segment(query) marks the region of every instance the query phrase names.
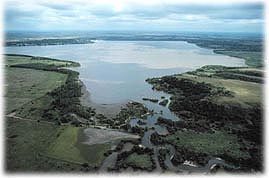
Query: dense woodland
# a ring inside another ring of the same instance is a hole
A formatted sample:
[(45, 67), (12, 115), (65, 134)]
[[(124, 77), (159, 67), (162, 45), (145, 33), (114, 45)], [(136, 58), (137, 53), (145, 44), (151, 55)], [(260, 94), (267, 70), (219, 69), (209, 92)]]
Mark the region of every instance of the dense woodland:
[[(216, 103), (212, 98), (218, 96), (233, 97), (233, 93), (223, 88), (217, 88), (210, 84), (202, 82), (196, 82), (192, 80), (173, 76), (164, 76), (166, 77), (149, 79), (147, 81), (153, 85), (153, 89), (164, 91), (172, 94), (171, 102), (168, 108), (184, 120), (175, 122), (162, 118), (158, 118), (158, 123), (166, 126), (170, 133), (174, 133), (179, 130), (185, 129), (203, 133), (219, 131), (223, 130), (228, 133), (236, 135), (238, 137), (243, 150), (248, 153), (252, 157), (246, 160), (240, 159), (236, 159), (225, 154), (221, 155), (228, 161), (232, 162), (236, 165), (240, 166), (243, 171), (250, 171), (251, 169), (262, 170), (262, 161), (263, 153), (262, 155), (263, 133), (263, 110), (260, 104), (256, 104), (249, 108), (245, 108), (237, 105)], [(196, 160), (200, 160), (205, 163), (205, 160), (209, 155), (204, 154), (200, 155), (195, 154), (183, 148), (177, 148), (178, 161), (176, 156), (174, 160), (175, 165), (181, 164), (182, 160)], [(164, 144), (162, 137), (154, 133), (151, 138), (152, 142), (158, 144)], [(254, 72), (247, 72), (247, 74), (253, 74), (258, 76), (262, 75)], [(198, 76), (201, 70), (192, 72), (192, 74), (197, 74)], [(221, 77), (218, 75), (212, 74), (212, 77)], [(242, 80), (242, 78), (238, 76), (237, 80)], [(240, 73), (238, 69), (236, 73)], [(218, 71), (217, 74), (222, 72)], [(181, 156), (184, 155), (184, 159)]]

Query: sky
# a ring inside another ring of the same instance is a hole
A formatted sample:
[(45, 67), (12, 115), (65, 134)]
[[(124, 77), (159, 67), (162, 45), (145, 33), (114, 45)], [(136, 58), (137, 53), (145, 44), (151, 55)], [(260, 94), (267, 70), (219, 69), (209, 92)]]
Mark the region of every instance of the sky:
[(199, 0), (191, 0), (187, 1), (173, 0), (63, 0), (6, 0), (4, 6), (4, 26), (6, 31), (22, 30), (25, 31), (108, 31), (167, 31), (190, 32), (262, 32), (264, 27), (264, 20), (263, 13), (264, 5), (262, 0), (231, 0), (221, 1)]

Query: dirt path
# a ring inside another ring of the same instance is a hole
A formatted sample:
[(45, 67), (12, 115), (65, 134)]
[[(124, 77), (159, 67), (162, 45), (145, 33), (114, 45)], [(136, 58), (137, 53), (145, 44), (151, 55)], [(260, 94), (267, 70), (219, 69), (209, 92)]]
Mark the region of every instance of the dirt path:
[[(17, 119), (28, 121), (37, 122), (37, 120), (30, 119), (17, 116), (16, 117), (16, 112), (13, 112), (4, 116)], [(55, 124), (55, 123), (47, 121), (39, 121), (40, 123), (44, 123)]]

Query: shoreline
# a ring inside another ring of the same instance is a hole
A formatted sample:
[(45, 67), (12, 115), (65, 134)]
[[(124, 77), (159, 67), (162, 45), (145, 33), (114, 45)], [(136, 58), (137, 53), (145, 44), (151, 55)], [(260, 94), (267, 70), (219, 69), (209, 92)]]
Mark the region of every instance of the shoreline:
[(97, 110), (95, 111), (98, 113), (104, 114), (103, 115), (108, 118), (112, 118), (116, 117), (116, 116), (120, 111), (122, 107), (125, 107), (128, 102), (119, 104), (99, 104), (92, 102), (91, 98), (90, 97), (90, 93), (85, 84), (80, 80), (81, 85), (82, 83), (81, 91), (82, 95), (79, 99), (82, 106), (91, 107)]
[[(158, 39), (154, 40), (150, 39), (137, 39), (135, 40), (131, 38), (132, 39), (101, 39), (97, 39), (97, 41), (170, 41), (174, 42), (176, 41), (189, 43), (201, 48), (208, 49), (212, 50), (213, 53), (217, 55), (222, 55), (236, 58), (243, 59), (245, 63), (245, 67), (247, 67), (264, 68), (264, 64), (261, 64), (256, 66), (250, 63), (249, 58), (248, 60), (246, 56), (238, 54), (231, 54), (230, 52), (234, 51), (232, 50), (218, 47), (214, 47), (210, 46), (213, 44), (209, 43), (210, 44), (204, 43), (206, 44), (200, 43), (196, 39), (192, 39), (182, 36), (184, 37), (180, 37), (177, 39), (172, 40), (168, 38), (163, 40), (164, 39)], [(12, 41), (7, 41), (7, 43), (11, 43), (13, 45), (8, 45), (4, 47), (11, 47), (30, 46), (47, 46), (64, 45), (68, 45), (87, 44), (91, 44), (95, 43), (96, 40), (85, 38), (87, 39), (86, 41), (88, 42), (82, 42), (58, 44), (51, 44), (35, 45), (37, 44), (31, 45), (16, 45), (16, 43), (21, 44), (29, 42), (39, 42), (43, 40), (73, 40), (77, 38), (75, 38), (66, 39), (60, 38), (51, 39), (47, 39), (23, 41), (24, 40)], [(233, 52), (250, 52), (248, 51), (236, 51), (236, 50)], [(206, 40), (208, 39), (202, 38), (200, 40)], [(82, 38), (78, 38), (79, 39), (84, 39)]]

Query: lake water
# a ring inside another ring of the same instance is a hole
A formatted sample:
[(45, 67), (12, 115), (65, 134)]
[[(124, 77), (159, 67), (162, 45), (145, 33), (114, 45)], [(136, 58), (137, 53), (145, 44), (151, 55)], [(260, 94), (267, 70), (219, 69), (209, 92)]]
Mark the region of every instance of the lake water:
[(153, 91), (150, 85), (145, 82), (145, 79), (152, 77), (158, 77), (177, 73), (181, 73), (199, 68), (204, 65), (209, 65), (216, 64), (228, 66), (244, 66), (246, 62), (242, 59), (226, 56), (213, 53), (213, 50), (201, 48), (193, 44), (181, 41), (97, 41), (92, 44), (65, 45), (41, 46), (5, 47), (5, 53), (23, 54), (48, 57), (75, 61), (80, 63), (82, 66), (74, 69), (80, 72), (80, 78), (84, 83), (90, 93), (91, 101), (98, 104), (107, 104), (124, 103), (129, 100), (134, 100), (146, 104), (148, 108), (157, 111), (163, 110), (164, 116), (173, 119), (174, 115), (170, 113), (167, 107), (160, 106), (157, 104), (142, 100), (143, 97), (154, 98), (160, 99), (162, 95), (169, 99), (170, 96), (162, 92)]
[[(6, 53), (34, 55), (74, 61), (79, 62), (82, 66), (74, 69), (80, 72), (80, 78), (84, 83), (90, 93), (91, 100), (95, 103), (100, 104), (113, 104), (124, 103), (130, 100), (134, 100), (145, 104), (149, 109), (153, 109), (156, 113), (147, 117), (144, 121), (146, 125), (140, 125), (136, 122), (141, 118), (134, 118), (130, 120), (130, 125), (146, 128), (150, 129), (143, 134), (141, 144), (150, 148), (154, 148), (154, 157), (157, 161), (157, 152), (158, 148), (151, 143), (150, 138), (152, 133), (156, 131), (160, 134), (167, 134), (167, 128), (156, 124), (158, 117), (168, 118), (172, 120), (179, 120), (167, 107), (160, 106), (159, 104), (148, 101), (143, 101), (142, 98), (144, 97), (161, 99), (162, 95), (169, 100), (170, 95), (162, 92), (153, 91), (150, 85), (145, 82), (145, 79), (152, 77), (157, 77), (194, 70), (205, 65), (245, 66), (244, 60), (238, 58), (230, 57), (213, 53), (213, 50), (201, 48), (193, 44), (179, 41), (135, 41), (98, 41), (93, 44), (67, 45), (45, 46), (6, 47)], [(208, 168), (203, 168), (183, 167), (179, 170), (197, 170), (208, 171)], [(175, 168), (170, 159), (166, 159), (165, 163), (171, 170), (180, 168)], [(105, 161), (104, 166), (113, 164), (111, 160), (116, 160), (116, 154)]]

